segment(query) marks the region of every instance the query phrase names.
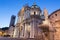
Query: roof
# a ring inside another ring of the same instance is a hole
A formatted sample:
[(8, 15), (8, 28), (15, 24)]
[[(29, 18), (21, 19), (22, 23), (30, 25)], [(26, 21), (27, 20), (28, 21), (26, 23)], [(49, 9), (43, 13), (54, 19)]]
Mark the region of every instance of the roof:
[(3, 29), (1, 28), (0, 28), (1, 31)]
[(59, 9), (55, 11), (50, 14), (49, 17), (55, 13), (59, 11), (60, 11), (60, 9)]
[(1, 29), (4, 31), (10, 29), (8, 28), (10, 27), (5, 27)]

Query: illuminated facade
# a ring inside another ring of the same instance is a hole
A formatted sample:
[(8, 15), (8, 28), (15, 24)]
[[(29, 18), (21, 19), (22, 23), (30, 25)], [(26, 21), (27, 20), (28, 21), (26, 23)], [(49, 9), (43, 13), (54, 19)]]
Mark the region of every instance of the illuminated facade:
[[(17, 22), (14, 28), (13, 26), (9, 27), (9, 28), (8, 32), (9, 31), (8, 34), (9, 35), (11, 36), (9, 37), (18, 38), (22, 38), (26, 39), (29, 38), (33, 38), (41, 40), (60, 40), (60, 18), (59, 20), (60, 16), (60, 9), (55, 11), (49, 15), (48, 16), (48, 12), (45, 7), (43, 11), (42, 11), (39, 6), (38, 6), (34, 3), (31, 7), (27, 5), (26, 4), (23, 8), (22, 6), (22, 9), (19, 11), (18, 16)], [(1, 31), (0, 34), (2, 34)], [(43, 12), (43, 13), (42, 14), (42, 12)]]
[(39, 6), (38, 6), (34, 3), (31, 7), (27, 5), (22, 8), (18, 14), (18, 18), (17, 23), (15, 27), (14, 33), (13, 37), (20, 38), (38, 38), (42, 40), (54, 40), (53, 36), (55, 35), (53, 35), (54, 29), (50, 23), (50, 20), (48, 18), (48, 13), (46, 9), (45, 8), (43, 13), (42, 15), (42, 11)]
[[(18, 14), (18, 20), (16, 25), (16, 29), (14, 30), (16, 30), (14, 34), (14, 37), (27, 38), (33, 38), (37, 37), (37, 34), (39, 34), (40, 30), (39, 32), (40, 28), (39, 30), (38, 25), (39, 24), (43, 21), (41, 20), (45, 20), (39, 17), (42, 16), (40, 7), (38, 7), (38, 6), (34, 4), (33, 6), (32, 4), (32, 7), (27, 6), (29, 5), (24, 6), (20, 12)], [(19, 29), (21, 30), (18, 30)], [(38, 35), (38, 36), (39, 36), (40, 35)]]

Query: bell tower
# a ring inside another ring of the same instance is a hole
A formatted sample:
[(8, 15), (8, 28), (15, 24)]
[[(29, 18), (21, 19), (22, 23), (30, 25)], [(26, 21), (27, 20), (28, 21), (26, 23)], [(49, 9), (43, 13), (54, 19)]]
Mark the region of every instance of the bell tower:
[[(31, 22), (30, 23), (31, 27), (30, 34), (30, 38), (37, 38), (38, 36), (39, 31), (38, 24), (41, 23), (41, 19), (40, 18), (41, 14), (41, 10), (39, 6), (38, 6), (34, 3), (31, 7), (30, 12), (30, 16), (31, 20), (30, 18)], [(41, 30), (40, 29), (40, 31), (41, 31)]]

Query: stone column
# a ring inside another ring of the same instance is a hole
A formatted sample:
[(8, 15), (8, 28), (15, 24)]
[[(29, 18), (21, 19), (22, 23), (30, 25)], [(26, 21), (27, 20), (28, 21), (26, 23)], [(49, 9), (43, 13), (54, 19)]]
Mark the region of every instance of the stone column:
[(28, 26), (25, 22), (24, 34), (24, 38), (28, 38), (27, 27)]
[(47, 23), (49, 26), (49, 40), (54, 40), (54, 36), (53, 32), (54, 30), (51, 24), (50, 23), (49, 19), (48, 18), (48, 11), (46, 9), (45, 7), (44, 12), (45, 20), (49, 22)]
[(34, 38), (34, 22), (33, 21), (30, 23), (31, 27), (30, 34), (30, 38)]
[(19, 27), (15, 27), (14, 33), (13, 37), (18, 38), (19, 36)]
[(24, 32), (25, 28), (22, 24), (21, 29), (22, 29), (20, 33), (20, 38), (24, 38)]
[(34, 38), (37, 38), (38, 36), (38, 23), (36, 19), (33, 21), (34, 29)]

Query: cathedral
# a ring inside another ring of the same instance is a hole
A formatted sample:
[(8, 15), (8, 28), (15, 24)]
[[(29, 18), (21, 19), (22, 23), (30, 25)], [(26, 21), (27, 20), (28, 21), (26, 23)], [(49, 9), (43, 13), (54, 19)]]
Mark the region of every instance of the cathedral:
[(43, 14), (42, 11), (39, 6), (34, 3), (31, 7), (27, 5), (26, 5), (23, 7), (22, 8), (19, 12), (18, 15), (18, 19), (14, 30), (13, 37), (18, 38), (36, 38), (42, 40), (54, 40), (54, 34), (55, 30), (51, 23), (50, 22), (48, 14), (48, 10), (47, 12), (46, 8), (44, 8)]
[[(10, 37), (15, 38), (19, 38), (22, 39), (20, 38), (27, 39), (32, 39), (30, 38), (34, 39), (39, 40), (37, 39), (42, 40), (60, 40), (60, 9), (57, 10), (53, 12), (49, 15), (49, 14), (46, 8), (45, 7), (43, 11), (42, 11), (39, 6), (34, 3), (32, 6), (26, 5), (22, 7), (22, 8), (18, 13), (18, 17), (16, 25), (13, 27), (14, 26), (10, 26), (8, 30), (9, 32), (7, 33), (11, 36)], [(15, 21), (14, 19), (16, 18), (12, 19)], [(11, 23), (11, 25), (12, 25), (12, 24)]]
[[(49, 15), (48, 12), (45, 7), (43, 11), (40, 9), (40, 7), (34, 3), (31, 7), (28, 5), (23, 6), (22, 9), (19, 11), (19, 13), (18, 13), (18, 19), (14, 29), (14, 27), (13, 36), (14, 38), (36, 38), (41, 40), (60, 40), (59, 36), (60, 37), (60, 34), (59, 33), (60, 33), (59, 29), (60, 30), (60, 19), (59, 18), (60, 16), (59, 16), (60, 15), (60, 9), (57, 10), (57, 11), (55, 11)], [(44, 12), (42, 13), (42, 12)], [(59, 15), (58, 15), (59, 14)], [(58, 16), (57, 15), (58, 15)]]

